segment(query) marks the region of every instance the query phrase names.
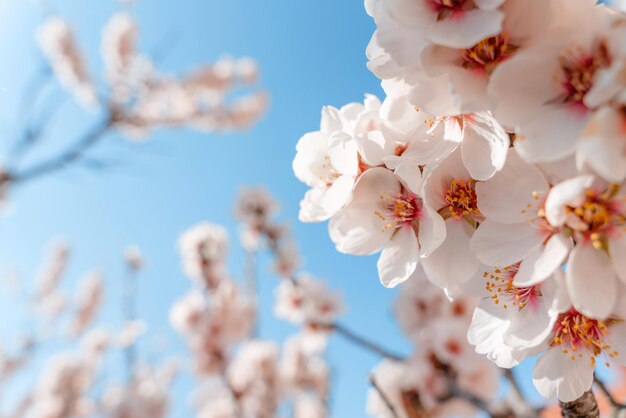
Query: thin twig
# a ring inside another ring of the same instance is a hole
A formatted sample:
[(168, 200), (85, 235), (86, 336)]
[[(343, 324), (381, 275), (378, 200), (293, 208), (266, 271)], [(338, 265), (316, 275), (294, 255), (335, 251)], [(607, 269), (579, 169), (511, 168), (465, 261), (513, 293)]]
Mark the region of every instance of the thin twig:
[(390, 400), (380, 387), (377, 382), (374, 375), (370, 374), (369, 379), (370, 382), (372, 386), (376, 391), (391, 413), (394, 418), (399, 418), (399, 417), (391, 401)]
[(10, 174), (10, 180), (16, 183), (25, 182), (57, 171), (64, 168), (70, 164), (81, 158), (86, 151), (97, 143), (110, 129), (114, 125), (113, 117), (109, 116), (102, 121), (97, 123), (77, 142), (59, 155), (49, 160), (19, 172)]
[[(246, 251), (245, 263), (245, 267), (246, 285), (249, 295), (254, 298), (258, 298), (258, 288), (257, 265), (257, 251)], [(252, 336), (257, 338), (258, 334), (258, 318), (255, 317), (252, 330)]]
[(338, 323), (329, 324), (332, 329), (344, 337), (351, 342), (370, 351), (380, 355), (386, 358), (397, 361), (404, 361), (404, 357), (400, 355), (393, 353), (388, 350), (369, 340), (355, 333), (344, 326)]
[(512, 369), (504, 369), (504, 376), (509, 383), (510, 387), (506, 402), (513, 411), (517, 417), (530, 418), (535, 418), (539, 416), (540, 410), (530, 405), (530, 404), (523, 394), (521, 387)]

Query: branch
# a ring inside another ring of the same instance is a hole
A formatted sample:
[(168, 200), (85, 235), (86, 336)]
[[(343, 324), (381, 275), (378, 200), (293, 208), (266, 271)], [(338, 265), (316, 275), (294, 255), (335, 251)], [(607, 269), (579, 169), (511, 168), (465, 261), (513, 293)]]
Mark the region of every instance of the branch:
[(374, 375), (370, 375), (369, 380), (373, 388), (374, 388), (389, 410), (394, 418), (399, 418), (399, 417), (392, 403), (385, 393), (382, 390), (378, 384), (376, 380)]
[(517, 417), (528, 418), (535, 418), (539, 417), (539, 411), (535, 408), (531, 406), (524, 396), (518, 381), (515, 376), (512, 369), (504, 369), (504, 376), (508, 381), (510, 385), (509, 393), (506, 402)]
[(41, 176), (59, 171), (82, 157), (87, 150), (93, 146), (107, 133), (114, 123), (114, 120), (110, 115), (102, 121), (94, 125), (79, 141), (56, 157), (20, 172), (9, 174), (9, 180), (16, 183), (28, 181)]
[(389, 359), (397, 361), (404, 361), (404, 357), (400, 355), (391, 352), (386, 349), (381, 347), (377, 344), (366, 339), (356, 334), (344, 326), (338, 323), (334, 323), (330, 325), (326, 325), (344, 337), (351, 342), (370, 351)]
[(600, 416), (598, 405), (592, 390), (586, 392), (579, 398), (571, 402), (561, 402), (560, 404), (563, 418), (599, 418)]

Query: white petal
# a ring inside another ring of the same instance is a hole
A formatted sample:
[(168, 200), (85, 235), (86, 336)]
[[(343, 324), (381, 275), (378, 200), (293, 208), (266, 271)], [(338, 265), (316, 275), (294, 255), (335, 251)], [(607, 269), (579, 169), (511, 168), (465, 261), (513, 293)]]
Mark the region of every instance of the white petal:
[(503, 169), (486, 182), (476, 184), (478, 206), (482, 214), (489, 219), (506, 224), (523, 222), (529, 219), (537, 217), (537, 211), (542, 203), (542, 199), (547, 191), (549, 186), (541, 172), (535, 166), (525, 163), (517, 154), (514, 149), (510, 149)]
[(538, 359), (533, 372), (533, 382), (539, 393), (546, 398), (552, 398), (557, 396), (560, 401), (565, 402), (570, 402), (577, 399), (590, 389), (593, 382), (593, 373), (595, 368), (591, 361), (587, 355), (576, 356), (572, 360), (569, 353), (564, 353), (559, 345), (550, 349)]
[(546, 200), (545, 207), (547, 220), (554, 226), (562, 226), (566, 221), (566, 206), (579, 206), (584, 202), (586, 189), (592, 185), (594, 180), (593, 176), (589, 175), (583, 175), (562, 182), (553, 187), (550, 191)]
[(421, 194), (422, 176), (420, 166), (416, 163), (409, 161), (403, 161), (395, 168), (394, 172), (407, 187), (409, 190), (415, 194)]
[(588, 244), (579, 244), (572, 250), (566, 270), (566, 284), (574, 307), (586, 316), (599, 319), (605, 319), (612, 313), (617, 297), (617, 279), (609, 258), (605, 252), (594, 248)]
[(393, 141), (389, 140), (379, 131), (371, 131), (366, 134), (360, 135), (355, 138), (356, 143), (360, 154), (365, 163), (371, 166), (375, 166), (382, 165), (385, 157), (393, 155), (396, 145)]
[(543, 110), (530, 121), (525, 123), (520, 129), (522, 136), (515, 144), (518, 152), (526, 161), (535, 163), (559, 160), (574, 153), (581, 133), (588, 120), (588, 116), (581, 114), (574, 110), (561, 108), (553, 109), (545, 105)]
[(607, 342), (611, 345), (610, 351), (617, 353), (611, 359), (620, 365), (626, 366), (626, 323), (622, 322), (611, 326), (609, 329), (607, 337)]
[(613, 266), (618, 277), (626, 284), (626, 231), (623, 229), (618, 232), (616, 237), (609, 239), (609, 252)]
[(502, 21), (504, 17), (502, 12), (494, 10), (474, 10), (464, 13), (460, 18), (450, 18), (439, 21), (432, 25), (428, 33), (429, 40), (435, 44), (458, 49), (470, 48), (482, 40), (499, 34), (502, 30)]
[(521, 264), (519, 270), (514, 279), (514, 284), (521, 287), (534, 285), (541, 282), (547, 278), (560, 268), (565, 260), (572, 246), (571, 240), (559, 234), (555, 234), (548, 241), (545, 246), (543, 245), (535, 247), (524, 259)]
[(321, 132), (310, 132), (301, 137), (296, 146), (296, 155), (293, 161), (292, 166), (294, 173), (299, 180), (311, 187), (321, 187), (324, 183), (324, 178), (329, 174), (329, 168), (327, 159), (328, 155), (328, 138), (326, 134)]
[(481, 305), (474, 310), (472, 321), (467, 334), (468, 342), (475, 347), (477, 353), (485, 355), (499, 367), (510, 368), (516, 366), (519, 362), (512, 353), (512, 349), (503, 344), (503, 336), (509, 324), (507, 319), (492, 313), (491, 309), (485, 310)]
[(492, 266), (508, 266), (516, 263), (522, 260), (536, 247), (541, 245), (544, 239), (541, 231), (530, 225), (525, 223), (515, 224), (502, 224), (488, 220), (482, 222), (472, 237), (471, 248), (475, 252), (478, 259), (485, 264)]
[(511, 323), (504, 336), (504, 343), (512, 348), (523, 349), (537, 346), (545, 342), (551, 333), (557, 318), (557, 314), (551, 314), (547, 308), (543, 306), (531, 307), (533, 306), (527, 306), (516, 312), (511, 318)]
[(358, 203), (367, 202), (374, 203), (373, 207), (378, 208), (381, 194), (388, 193), (394, 194), (401, 192), (401, 185), (395, 175), (391, 171), (384, 168), (373, 168), (365, 171), (358, 179), (354, 189), (352, 201)]
[(333, 168), (342, 174), (353, 176), (355, 177), (358, 173), (358, 155), (356, 141), (350, 136), (343, 132), (336, 132), (329, 137), (328, 144), (328, 154)]
[(354, 177), (347, 175), (342, 175), (334, 181), (332, 185), (327, 189), (322, 198), (321, 204), (332, 216), (350, 200), (355, 182)]
[(443, 243), (446, 238), (447, 234), (446, 222), (436, 211), (424, 204), (423, 211), (423, 215), (420, 219), (419, 228), (419, 235), (420, 251), (421, 257), (428, 257)]
[(443, 288), (458, 285), (471, 279), (479, 267), (479, 263), (469, 246), (472, 229), (465, 221), (447, 221), (446, 224), (447, 235), (445, 241), (429, 256), (422, 259), (422, 264), (425, 272), (429, 280), (438, 286)]
[(373, 253), (382, 248), (391, 237), (392, 229), (390, 228), (384, 229), (385, 222), (379, 218), (374, 213), (374, 208), (368, 203), (355, 203), (353, 202), (337, 214), (330, 219), (329, 226), (329, 233), (332, 240), (335, 244), (338, 251), (356, 255), (365, 255)]
[(415, 233), (411, 227), (401, 227), (383, 249), (380, 256), (377, 264), (379, 277), (382, 284), (386, 287), (390, 288), (394, 287), (408, 279), (415, 270), (419, 259), (419, 251), (417, 239)]
[(325, 106), (322, 110), (322, 114), (321, 118), (320, 129), (321, 131), (329, 134), (343, 129), (343, 125), (342, 118), (338, 109), (334, 107), (330, 106)]
[(463, 161), (473, 179), (484, 181), (491, 177), (504, 166), (510, 144), (509, 136), (494, 118), (488, 113), (484, 112), (468, 116), (465, 119), (462, 149)]
[(300, 203), (299, 220), (302, 222), (322, 222), (328, 220), (332, 215), (323, 207), (321, 203), (327, 190), (324, 188), (312, 188), (306, 192), (304, 198)]

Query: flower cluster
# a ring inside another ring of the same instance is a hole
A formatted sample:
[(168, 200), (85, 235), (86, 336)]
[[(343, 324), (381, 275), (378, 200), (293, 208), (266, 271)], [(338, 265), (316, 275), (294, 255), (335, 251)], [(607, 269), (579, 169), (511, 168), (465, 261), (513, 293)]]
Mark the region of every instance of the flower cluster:
[(381, 282), (390, 288), (412, 277), (420, 263), (428, 279), (454, 297), (466, 292), (483, 298), (471, 321), (469, 341), (501, 367), (512, 367), (527, 357), (544, 352), (534, 369), (534, 383), (542, 395), (572, 402), (591, 387), (596, 362), (625, 364), (626, 334), (622, 299), (626, 293), (626, 82), (623, 75), (626, 64), (626, 16), (592, 0), (366, 0), (365, 5), (377, 26), (367, 51), (369, 68), (380, 78), (387, 97), (382, 103), (369, 95), (364, 102), (323, 109), (320, 130), (304, 135), (298, 142), (293, 166), (296, 176), (310, 187), (301, 204), (300, 219), (307, 222), (329, 221), (329, 234), (338, 251), (360, 256), (380, 252), (378, 271)]
[(212, 65), (208, 65), (182, 77), (177, 77), (159, 72), (151, 58), (137, 50), (138, 25), (128, 13), (121, 12), (112, 16), (102, 30), (101, 53), (108, 93), (101, 94), (89, 74), (89, 70), (70, 25), (58, 16), (49, 17), (40, 27), (37, 38), (42, 51), (53, 73), (60, 83), (80, 104), (91, 107), (106, 107), (110, 114), (111, 124), (133, 137), (141, 137), (152, 129), (165, 126), (172, 127), (189, 126), (205, 131), (228, 131), (248, 127), (264, 113), (268, 101), (266, 93), (259, 91), (233, 94), (235, 89), (250, 88), (258, 81), (258, 69), (255, 62), (249, 58), (234, 59), (226, 55)]
[(477, 304), (472, 298), (459, 297), (452, 303), (445, 303), (445, 295), (428, 281), (419, 267), (410, 280), (402, 285), (395, 307), (395, 315), (404, 333), (415, 345), (415, 351), (410, 358), (401, 362), (386, 360), (374, 369), (371, 377), (376, 389), (371, 389), (368, 398), (368, 414), (378, 418), (391, 418), (394, 411), (398, 418), (407, 418), (415, 416), (476, 416), (476, 407), (470, 400), (474, 397), (486, 403), (492, 401), (499, 383), (497, 369), (489, 362), (474, 352), (466, 337), (472, 311)]

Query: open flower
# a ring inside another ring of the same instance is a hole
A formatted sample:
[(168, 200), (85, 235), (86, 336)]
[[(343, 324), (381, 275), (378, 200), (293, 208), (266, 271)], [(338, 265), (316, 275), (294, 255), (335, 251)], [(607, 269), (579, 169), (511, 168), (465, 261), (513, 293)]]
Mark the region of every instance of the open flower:
[(438, 213), (433, 216), (441, 223), (445, 225), (444, 239), (440, 246), (423, 260), (423, 266), (427, 276), (432, 282), (442, 288), (446, 288), (463, 283), (473, 277), (479, 265), (475, 255), (470, 249), (470, 240), (477, 224), (483, 218), (478, 208), (475, 187), (476, 183), (462, 163), (461, 152), (457, 150), (439, 165), (429, 166), (424, 180), (424, 196), (425, 206), (431, 208)]
[(549, 347), (536, 363), (533, 374), (533, 381), (537, 389), (542, 396), (549, 398), (556, 396), (563, 402), (569, 402), (578, 398), (591, 388), (594, 378), (594, 373), (598, 358), (608, 366), (610, 361), (622, 365), (626, 364), (626, 325), (623, 321), (624, 316), (618, 313), (604, 321), (588, 318), (573, 308), (559, 315), (549, 341)]
[(618, 277), (626, 283), (626, 261), (623, 256), (626, 252), (626, 190), (618, 185), (610, 185), (590, 175), (583, 175), (562, 182), (552, 188), (546, 201), (546, 218), (551, 224), (564, 229), (575, 241), (576, 245), (569, 255), (566, 270), (566, 284), (574, 307), (580, 312), (589, 317), (603, 319), (613, 311), (617, 298), (619, 282)]
[(558, 0), (555, 5), (559, 12), (549, 31), (545, 33), (544, 40), (516, 53), (513, 57), (500, 64), (492, 75), (488, 93), (494, 101), (493, 113), (503, 125), (514, 129), (522, 135), (516, 146), (524, 159), (531, 162), (553, 161), (574, 154), (581, 132), (587, 123), (594, 107), (587, 101), (587, 96), (594, 86), (596, 75), (604, 68), (609, 66), (613, 55), (612, 44), (607, 42), (606, 33), (609, 23), (607, 10), (592, 0), (584, 0), (573, 2)]
[[(362, 174), (355, 186), (352, 200), (342, 211), (332, 218), (329, 226), (330, 236), (339, 251), (357, 255), (365, 255), (374, 253), (382, 249), (378, 264), (379, 277), (384, 286), (392, 287), (407, 279), (415, 271), (420, 255), (426, 256), (439, 246), (444, 237), (443, 220), (431, 209), (426, 206), (415, 190), (408, 188), (390, 171), (384, 168), (371, 168)], [(414, 176), (421, 176), (420, 171), (415, 171)]]

